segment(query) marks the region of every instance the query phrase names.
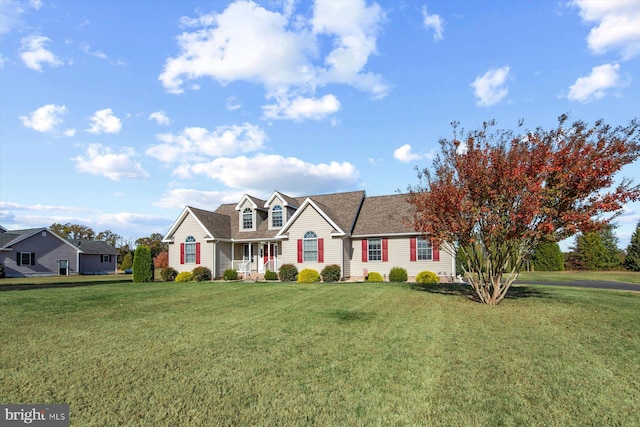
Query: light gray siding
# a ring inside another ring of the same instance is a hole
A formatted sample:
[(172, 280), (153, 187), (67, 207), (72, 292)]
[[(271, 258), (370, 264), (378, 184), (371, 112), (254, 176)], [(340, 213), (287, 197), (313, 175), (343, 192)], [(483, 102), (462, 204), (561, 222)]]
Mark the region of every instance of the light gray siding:
[[(65, 243), (48, 231), (43, 231), (17, 243), (11, 247), (12, 251), (6, 251), (0, 252), (0, 262), (5, 266), (5, 275), (8, 277), (19, 277), (45, 275), (58, 275), (58, 260), (68, 260), (69, 274), (78, 274), (78, 253), (73, 246)], [(17, 255), (22, 252), (30, 252), (35, 254), (35, 260), (34, 265), (18, 265)]]
[(80, 254), (80, 266), (79, 270), (80, 274), (116, 274), (116, 255), (110, 255), (110, 262), (103, 262), (102, 255), (90, 254)]

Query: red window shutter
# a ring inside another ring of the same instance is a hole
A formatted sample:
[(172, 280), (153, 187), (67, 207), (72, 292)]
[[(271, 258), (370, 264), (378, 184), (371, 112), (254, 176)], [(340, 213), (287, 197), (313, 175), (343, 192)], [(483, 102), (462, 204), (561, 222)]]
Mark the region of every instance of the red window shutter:
[(411, 262), (415, 262), (417, 259), (417, 252), (416, 248), (417, 246), (417, 242), (416, 238), (410, 238), (410, 260)]
[(303, 261), (303, 243), (302, 239), (298, 239), (297, 242), (297, 253), (298, 263), (302, 263)]
[(186, 244), (182, 243), (180, 245), (180, 264), (184, 264), (185, 254), (185, 245)]
[(437, 242), (433, 242), (432, 245), (432, 255), (433, 261), (438, 261), (440, 260), (439, 249), (439, 243)]
[(368, 260), (368, 241), (365, 239), (363, 239), (362, 242), (362, 262), (367, 262)]
[(382, 260), (383, 262), (387, 262), (388, 260), (388, 239), (382, 239)]
[(324, 240), (323, 238), (319, 238), (318, 241), (318, 262), (320, 263), (324, 263), (324, 243), (323, 245)]
[(196, 242), (196, 264), (200, 264), (200, 252), (201, 244), (200, 242)]

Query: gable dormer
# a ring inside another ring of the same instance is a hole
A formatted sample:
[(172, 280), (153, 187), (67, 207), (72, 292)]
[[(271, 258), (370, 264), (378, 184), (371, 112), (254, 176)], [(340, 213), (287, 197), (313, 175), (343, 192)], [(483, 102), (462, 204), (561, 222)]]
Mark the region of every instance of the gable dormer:
[(239, 216), (239, 231), (243, 232), (256, 231), (259, 225), (267, 215), (266, 214), (266, 209), (262, 207), (265, 202), (245, 194), (235, 208)]
[(277, 230), (282, 228), (287, 221), (293, 214), (298, 207), (298, 204), (296, 200), (275, 190), (274, 192), (267, 201), (264, 206), (268, 211), (268, 230)]

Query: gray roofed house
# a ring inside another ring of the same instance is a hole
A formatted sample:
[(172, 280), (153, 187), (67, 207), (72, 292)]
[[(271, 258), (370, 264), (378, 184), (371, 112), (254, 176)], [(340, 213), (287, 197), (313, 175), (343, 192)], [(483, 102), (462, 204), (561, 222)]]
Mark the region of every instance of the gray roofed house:
[(169, 265), (179, 271), (189, 271), (198, 266), (208, 267), (217, 279), (228, 268), (237, 270), (243, 278), (260, 278), (267, 270), (276, 271), (283, 264), (294, 264), (298, 269), (311, 268), (320, 272), (326, 265), (335, 264), (340, 266), (342, 277), (346, 280), (361, 280), (374, 270), (386, 277), (392, 267), (399, 266), (405, 268), (411, 278), (424, 270), (434, 271), (443, 280), (450, 280), (455, 274), (455, 258), (412, 229), (410, 225), (415, 210), (403, 194), (367, 197), (365, 191), (358, 191), (294, 197), (275, 191), (265, 200), (245, 194), (238, 203), (222, 204), (213, 211), (187, 206), (170, 228), (163, 240), (169, 244)]
[(67, 240), (62, 238), (44, 227), (18, 230), (9, 230), (0, 226), (0, 262), (5, 268), (5, 276), (10, 277), (20, 277), (44, 275), (102, 274), (115, 273), (118, 253), (116, 249), (101, 241), (79, 240)]

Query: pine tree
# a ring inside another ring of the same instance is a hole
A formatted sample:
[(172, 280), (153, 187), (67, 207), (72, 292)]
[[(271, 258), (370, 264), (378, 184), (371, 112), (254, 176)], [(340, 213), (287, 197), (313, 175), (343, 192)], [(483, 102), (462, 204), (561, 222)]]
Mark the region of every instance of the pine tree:
[(557, 242), (549, 241), (544, 241), (537, 246), (532, 255), (531, 260), (534, 270), (539, 271), (564, 271), (564, 256)]
[(576, 238), (576, 245), (573, 249), (570, 258), (574, 268), (582, 270), (610, 270), (618, 268), (620, 265), (619, 250), (617, 246), (618, 241), (613, 232), (613, 226), (609, 225), (598, 231), (590, 232), (578, 235)]
[(640, 271), (640, 220), (636, 226), (635, 231), (632, 236), (629, 244), (626, 251), (626, 256), (624, 261), (624, 265), (625, 269), (632, 271)]

